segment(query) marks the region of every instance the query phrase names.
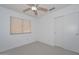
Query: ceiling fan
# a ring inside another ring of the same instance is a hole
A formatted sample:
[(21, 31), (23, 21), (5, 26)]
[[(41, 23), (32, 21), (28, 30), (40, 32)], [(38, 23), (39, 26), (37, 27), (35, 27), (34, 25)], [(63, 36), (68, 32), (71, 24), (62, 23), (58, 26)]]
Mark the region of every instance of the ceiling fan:
[(29, 6), (30, 7), (22, 11), (25, 12), (26, 12), (30, 10), (34, 12), (35, 15), (38, 15), (38, 12), (39, 10), (45, 12), (51, 11), (55, 9), (55, 7), (54, 7), (50, 9), (44, 8), (45, 7), (40, 7), (39, 4), (25, 4)]

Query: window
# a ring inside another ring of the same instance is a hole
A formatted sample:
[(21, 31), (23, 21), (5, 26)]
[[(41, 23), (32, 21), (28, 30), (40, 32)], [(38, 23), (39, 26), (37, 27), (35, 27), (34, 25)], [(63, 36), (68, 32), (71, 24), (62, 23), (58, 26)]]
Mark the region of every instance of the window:
[(26, 33), (31, 33), (31, 21), (22, 19), (15, 17), (11, 17), (10, 29), (10, 33), (13, 34)]

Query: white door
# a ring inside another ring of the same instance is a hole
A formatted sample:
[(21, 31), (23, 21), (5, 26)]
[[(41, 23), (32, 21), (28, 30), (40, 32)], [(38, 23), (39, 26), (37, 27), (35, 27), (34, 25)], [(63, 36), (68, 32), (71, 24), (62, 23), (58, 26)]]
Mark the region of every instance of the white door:
[(64, 48), (74, 51), (79, 52), (79, 13), (74, 13), (72, 14), (66, 15), (60, 18), (56, 19), (56, 44)]

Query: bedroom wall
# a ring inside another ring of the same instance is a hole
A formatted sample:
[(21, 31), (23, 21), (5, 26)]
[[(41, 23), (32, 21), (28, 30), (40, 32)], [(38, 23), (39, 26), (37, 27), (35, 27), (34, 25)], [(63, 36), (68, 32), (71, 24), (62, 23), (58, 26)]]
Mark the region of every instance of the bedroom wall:
[[(4, 51), (8, 49), (14, 48), (25, 44), (28, 44), (37, 40), (36, 39), (37, 33), (36, 35), (37, 31), (36, 29), (37, 25), (37, 21), (35, 21), (35, 19), (29, 16), (25, 15), (21, 13), (19, 13), (17, 12), (6, 8), (0, 7), (0, 52)], [(16, 35), (18, 34), (14, 35), (10, 35), (10, 16), (13, 16), (21, 18), (28, 20), (31, 20), (32, 22), (32, 33), (30, 34), (22, 34)]]
[(52, 16), (53, 15), (47, 15), (38, 20), (39, 24), (39, 37), (38, 41), (51, 45), (55, 45), (54, 41), (55, 37), (55, 21)]

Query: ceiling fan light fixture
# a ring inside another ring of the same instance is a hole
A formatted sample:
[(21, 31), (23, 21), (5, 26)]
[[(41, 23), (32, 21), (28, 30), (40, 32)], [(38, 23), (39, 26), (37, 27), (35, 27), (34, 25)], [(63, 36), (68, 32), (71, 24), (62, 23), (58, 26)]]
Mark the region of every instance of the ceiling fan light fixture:
[(33, 5), (31, 9), (36, 11), (38, 9), (34, 6)]

